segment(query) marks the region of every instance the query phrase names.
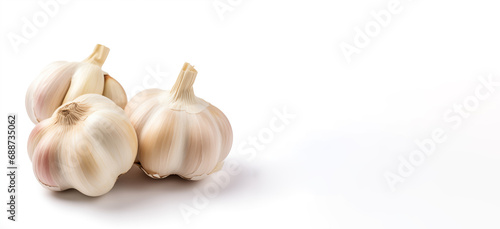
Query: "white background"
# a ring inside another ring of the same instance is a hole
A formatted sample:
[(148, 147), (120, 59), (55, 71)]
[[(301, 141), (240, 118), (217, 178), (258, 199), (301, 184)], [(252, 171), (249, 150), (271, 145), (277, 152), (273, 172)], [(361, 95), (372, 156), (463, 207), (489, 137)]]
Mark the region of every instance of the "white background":
[[(103, 228), (322, 228), (500, 228), (500, 190), (500, 93), (497, 86), (488, 98), (480, 101), (457, 126), (445, 119), (454, 105), (473, 100), (480, 76), (500, 81), (500, 5), (494, 1), (400, 1), (399, 14), (392, 14), (391, 21), (348, 61), (339, 47), (343, 42), (353, 45), (356, 29), (375, 22), (371, 13), (387, 9), (388, 0), (314, 1), (275, 1), (253, 0), (231, 1), (231, 9), (220, 18), (213, 5), (214, 1), (70, 1), (59, 8), (26, 42), (15, 47), (8, 39), (14, 34), (20, 35), (24, 24), (44, 10), (37, 4), (49, 1), (9, 1), (0, 2), (1, 98), (0, 133), (2, 175), (6, 169), (6, 144), (7, 112), (18, 112), (18, 222), (7, 221), (7, 175), (0, 176), (1, 203), (0, 228), (88, 228), (92, 226)], [(141, 88), (158, 87), (169, 90), (185, 60), (195, 65), (199, 73), (195, 85), (196, 95), (214, 104), (228, 116), (234, 131), (233, 148), (227, 160), (239, 163), (242, 171), (193, 214), (186, 219), (178, 208), (184, 204), (192, 206), (198, 191), (214, 182), (212, 177), (198, 182), (189, 182), (176, 177), (153, 181), (135, 167), (119, 178), (112, 191), (98, 198), (86, 197), (77, 191), (51, 192), (39, 185), (34, 175), (26, 150), (27, 139), (33, 126), (24, 109), (24, 97), (29, 84), (48, 63), (59, 60), (76, 61), (84, 59), (98, 42), (112, 49), (103, 69), (119, 80), (131, 98)], [(429, 138), (435, 129), (445, 130), (446, 140), (436, 145), (436, 150), (392, 189), (384, 175), (389, 172), (398, 175), (399, 158), (406, 158), (419, 147), (414, 142)], [(259, 150), (254, 159), (242, 154), (238, 147), (249, 151), (248, 139), (258, 137), (276, 115), (272, 111), (285, 109), (296, 115), (283, 131), (274, 133), (273, 138)], [(149, 80), (150, 68), (160, 71), (160, 81)]]

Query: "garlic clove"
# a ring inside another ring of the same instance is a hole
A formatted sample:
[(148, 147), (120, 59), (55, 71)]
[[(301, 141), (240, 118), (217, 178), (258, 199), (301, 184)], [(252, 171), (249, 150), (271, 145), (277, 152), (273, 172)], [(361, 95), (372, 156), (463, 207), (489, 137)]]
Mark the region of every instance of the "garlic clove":
[(101, 68), (104, 62), (107, 57), (109, 52), (109, 48), (101, 45), (97, 45), (94, 50), (92, 54), (79, 65), (78, 68), (72, 77), (70, 86), (68, 90), (64, 99), (63, 104), (73, 100), (77, 97), (84, 94), (102, 94), (104, 89), (104, 73)]
[(125, 92), (121, 84), (113, 78), (107, 74), (105, 74), (105, 78), (103, 95), (108, 98), (115, 102), (115, 103), (123, 109), (124, 109), (127, 103), (127, 97)]
[[(156, 110), (160, 108), (158, 105), (159, 101), (156, 99), (159, 97), (166, 96), (164, 91), (160, 89), (146, 89), (133, 97), (127, 104), (125, 108), (125, 112), (130, 119), (134, 121), (132, 122), (137, 124), (135, 126), (136, 130), (138, 130), (138, 137), (142, 137), (139, 134), (142, 133), (142, 128), (150, 118), (150, 115), (156, 112)], [(140, 105), (141, 109), (137, 109)]]
[(37, 78), (30, 86), (27, 92), (25, 104), (30, 118), (34, 123), (36, 123), (51, 116), (56, 108), (60, 106), (69, 87), (72, 76), (77, 67), (78, 63), (72, 62), (63, 62), (61, 61), (52, 63), (42, 70), (41, 74)]
[(90, 64), (82, 64), (73, 75), (72, 77), (70, 86), (62, 103), (66, 103), (73, 100), (79, 96), (85, 94), (102, 94), (104, 86), (104, 78), (103, 71), (98, 66)]
[(207, 115), (207, 116), (212, 118), (213, 122), (214, 122), (221, 133), (226, 133), (219, 136), (222, 138), (221, 141), (222, 142), (220, 151), (222, 152), (220, 155), (219, 160), (222, 164), (223, 163), (223, 159), (227, 157), (231, 149), (233, 141), (233, 135), (232, 128), (229, 122), (229, 121), (222, 111), (220, 111), (217, 107), (213, 106), (208, 106), (207, 111), (211, 114)]

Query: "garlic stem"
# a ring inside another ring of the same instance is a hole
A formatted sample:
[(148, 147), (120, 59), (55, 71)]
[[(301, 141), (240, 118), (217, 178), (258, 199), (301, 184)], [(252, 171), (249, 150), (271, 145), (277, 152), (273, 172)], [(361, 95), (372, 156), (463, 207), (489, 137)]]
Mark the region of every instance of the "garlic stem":
[(84, 118), (87, 108), (87, 107), (81, 104), (79, 104), (75, 102), (72, 102), (65, 105), (59, 109), (57, 116), (57, 123), (60, 123), (66, 125), (73, 125)]
[(197, 71), (195, 70), (193, 66), (188, 63), (185, 63), (174, 85), (170, 91), (172, 102), (179, 101), (179, 100), (188, 103), (196, 103), (196, 98), (193, 89), (193, 85), (197, 75)]
[(90, 62), (95, 64), (99, 66), (100, 68), (103, 65), (109, 53), (110, 49), (105, 46), (98, 44), (97, 44), (94, 49), (91, 55), (84, 60), (86, 62)]

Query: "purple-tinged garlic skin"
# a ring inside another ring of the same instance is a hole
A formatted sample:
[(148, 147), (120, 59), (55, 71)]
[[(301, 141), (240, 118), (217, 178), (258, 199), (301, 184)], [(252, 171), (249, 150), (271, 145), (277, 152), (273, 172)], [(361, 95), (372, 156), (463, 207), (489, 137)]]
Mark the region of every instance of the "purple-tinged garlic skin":
[(91, 55), (81, 62), (72, 62), (60, 61), (52, 63), (45, 67), (40, 74), (30, 85), (26, 94), (25, 103), (27, 112), (32, 122), (36, 124), (52, 116), (55, 110), (63, 104), (73, 100), (79, 96), (85, 94), (100, 94), (109, 98), (122, 108), (126, 107), (127, 99), (125, 92), (120, 84), (101, 69), (109, 52), (109, 48), (98, 44)]

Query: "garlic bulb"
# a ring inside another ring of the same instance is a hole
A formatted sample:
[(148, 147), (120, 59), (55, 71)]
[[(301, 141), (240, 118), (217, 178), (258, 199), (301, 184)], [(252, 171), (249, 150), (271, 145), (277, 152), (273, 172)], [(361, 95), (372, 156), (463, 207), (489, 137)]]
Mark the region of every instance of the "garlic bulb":
[(25, 103), (28, 114), (33, 123), (37, 123), (52, 116), (53, 112), (62, 104), (69, 102), (81, 95), (90, 93), (101, 94), (109, 98), (122, 108), (124, 108), (127, 102), (127, 98), (125, 92), (120, 84), (114, 79), (102, 70), (101, 68), (109, 52), (109, 48), (98, 44), (91, 55), (82, 62), (70, 62), (60, 61), (52, 63), (45, 67), (39, 76), (32, 82), (27, 91)]
[(172, 174), (178, 175), (186, 179), (195, 180), (201, 179), (209, 174), (219, 170), (222, 166), (224, 160), (230, 151), (232, 143), (232, 131), (229, 121), (219, 109), (194, 95), (193, 86), (197, 73), (193, 66), (185, 63), (175, 83), (170, 92), (157, 89), (146, 90), (133, 97), (126, 107), (125, 111), (135, 128), (139, 141), (138, 161), (143, 171), (152, 178), (163, 178)]
[(113, 186), (118, 176), (126, 172), (132, 167), (137, 153), (138, 143), (134, 128), (122, 109), (109, 99), (103, 96), (95, 94), (85, 94), (59, 107), (50, 118), (43, 121), (36, 125), (31, 134), (28, 141), (28, 152), (33, 165), (34, 172), (39, 182), (48, 189), (58, 191), (74, 188), (88, 196), (98, 196), (107, 193)]

